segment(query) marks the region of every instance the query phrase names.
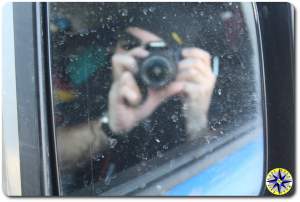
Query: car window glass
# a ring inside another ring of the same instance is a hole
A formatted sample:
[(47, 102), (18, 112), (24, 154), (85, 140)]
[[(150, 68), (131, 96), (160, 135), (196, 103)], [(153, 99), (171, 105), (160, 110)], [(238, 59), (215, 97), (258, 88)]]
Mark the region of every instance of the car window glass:
[[(48, 20), (53, 111), (59, 191), (66, 195), (78, 194), (81, 189), (88, 195), (101, 194), (115, 186), (155, 169), (166, 162), (170, 163), (170, 173), (176, 156), (185, 156), (184, 148), (200, 147), (221, 140), (234, 132), (248, 127), (259, 129), (263, 136), (261, 81), (258, 46), (252, 11), (245, 9), (243, 3), (48, 3)], [(138, 47), (147, 50), (149, 55), (142, 57), (144, 51), (127, 52)], [(171, 90), (166, 88), (178, 81), (178, 86), (174, 85)], [(185, 49), (191, 50), (185, 54), (181, 53)], [(139, 98), (132, 91), (136, 92), (137, 86)], [(179, 63), (185, 60), (179, 68)], [(133, 58), (135, 63), (129, 60)]]

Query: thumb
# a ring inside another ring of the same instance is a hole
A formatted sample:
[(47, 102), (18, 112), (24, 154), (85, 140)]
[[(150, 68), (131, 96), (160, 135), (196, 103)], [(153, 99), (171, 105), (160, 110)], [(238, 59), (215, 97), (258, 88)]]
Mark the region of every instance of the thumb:
[[(182, 92), (184, 88), (184, 83), (182, 82), (174, 82), (170, 84), (164, 88), (160, 90), (155, 93), (152, 92), (154, 94), (156, 94), (153, 96), (157, 96), (160, 100), (163, 100), (175, 95)], [(149, 95), (151, 92), (152, 91), (150, 91)]]

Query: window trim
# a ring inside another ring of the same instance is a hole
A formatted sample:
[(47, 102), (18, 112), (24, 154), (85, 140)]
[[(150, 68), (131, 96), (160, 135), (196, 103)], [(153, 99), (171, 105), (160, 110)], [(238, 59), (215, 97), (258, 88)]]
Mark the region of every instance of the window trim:
[(48, 119), (49, 109), (47, 100), (47, 79), (45, 75), (48, 69), (45, 67), (44, 46), (44, 31), (41, 8), (43, 4), (31, 2), (13, 2), (13, 23), (15, 46), (14, 45), (15, 56), (16, 78), (17, 103), (18, 121), (17, 125), (18, 129), (20, 161), (21, 183), (21, 188), (22, 196), (48, 196), (53, 195), (53, 177), (51, 168), (52, 164), (51, 157), (51, 150), (49, 142), (49, 125)]

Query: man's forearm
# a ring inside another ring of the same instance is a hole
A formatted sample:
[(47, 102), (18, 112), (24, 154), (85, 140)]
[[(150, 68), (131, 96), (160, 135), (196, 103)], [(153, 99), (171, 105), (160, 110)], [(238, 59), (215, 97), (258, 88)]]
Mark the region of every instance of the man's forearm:
[(189, 140), (193, 140), (204, 135), (204, 131), (206, 131), (207, 127), (207, 110), (204, 109), (199, 106), (199, 104), (195, 104), (193, 105), (189, 105), (184, 107), (184, 112), (186, 119), (186, 127), (188, 135)]
[(58, 153), (60, 161), (76, 161), (82, 158), (88, 157), (91, 153), (104, 150), (107, 146), (108, 139), (104, 132), (101, 130), (101, 126), (99, 121), (90, 121), (90, 122), (82, 124), (72, 127), (59, 128), (56, 130), (57, 140)]

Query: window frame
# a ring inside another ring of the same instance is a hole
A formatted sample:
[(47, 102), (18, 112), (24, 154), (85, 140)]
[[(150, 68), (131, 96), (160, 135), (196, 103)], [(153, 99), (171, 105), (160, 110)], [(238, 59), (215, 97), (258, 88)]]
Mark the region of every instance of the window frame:
[[(47, 10), (46, 3), (25, 3), (17, 2), (13, 4), (14, 16), (13, 21), (14, 30), (15, 54), (17, 97), (18, 123), (20, 157), (21, 187), (23, 196), (59, 195), (59, 182), (57, 170), (57, 164), (53, 125), (53, 106), (51, 102), (52, 95), (51, 94), (49, 64), (48, 42), (47, 17)], [(275, 162), (282, 162), (279, 160), (274, 160), (274, 154), (270, 153), (270, 148), (276, 144), (269, 145), (269, 127), (276, 128), (277, 121), (273, 117), (269, 116), (271, 110), (278, 108), (281, 103), (286, 103), (294, 110), (294, 100), (295, 96), (294, 88), (295, 84), (294, 71), (294, 46), (291, 52), (291, 57), (286, 64), (290, 67), (286, 79), (292, 78), (293, 81), (287, 85), (292, 88), (286, 88), (288, 94), (292, 96), (291, 102), (286, 101), (282, 98), (276, 97), (275, 93), (266, 93), (276, 81), (271, 80), (266, 87), (265, 80), (271, 78), (271, 69), (265, 70), (264, 65), (268, 66), (267, 62), (272, 58), (264, 58), (265, 50), (264, 44), (268, 30), (260, 31), (261, 25), (260, 20), (264, 21), (260, 15), (262, 3), (251, 3), (254, 9), (260, 53), (262, 88), (264, 99), (262, 110), (264, 117), (264, 173), (268, 170), (268, 166)], [(291, 127), (289, 131), (292, 135), (288, 137), (289, 141), (294, 140), (295, 132), (294, 124), (295, 116), (286, 112), (277, 112), (283, 115), (285, 120), (290, 120)], [(233, 139), (224, 145), (220, 145), (218, 151), (221, 151), (231, 144), (241, 141), (244, 137)], [(280, 100), (280, 103), (274, 103), (270, 106), (271, 98)], [(293, 159), (288, 159), (289, 166), (294, 167)], [(295, 145), (290, 148), (284, 150), (286, 154), (295, 148)], [(292, 6), (290, 6), (290, 15), (294, 15)], [(168, 177), (176, 175), (177, 170), (167, 176)], [(205, 163), (204, 159), (199, 159), (198, 163)], [(285, 72), (281, 72), (274, 75), (280, 76)], [(294, 39), (290, 39), (290, 43), (294, 44)], [(264, 194), (264, 186), (260, 194)], [(30, 122), (26, 121), (30, 115)], [(196, 162), (191, 162), (191, 165), (196, 164)], [(138, 189), (134, 192), (138, 195)], [(145, 187), (145, 189), (152, 187)]]

